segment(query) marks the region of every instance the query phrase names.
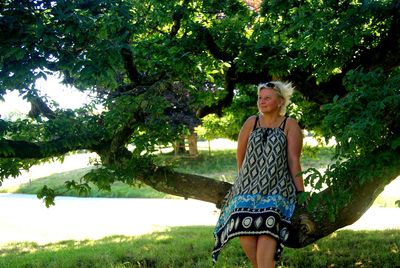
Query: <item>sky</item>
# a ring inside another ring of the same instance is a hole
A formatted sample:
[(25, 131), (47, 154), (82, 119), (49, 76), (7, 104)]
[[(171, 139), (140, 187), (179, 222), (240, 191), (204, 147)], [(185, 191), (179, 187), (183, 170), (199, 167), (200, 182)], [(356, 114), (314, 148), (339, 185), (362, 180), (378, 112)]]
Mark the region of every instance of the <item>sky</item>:
[[(85, 103), (89, 103), (89, 97), (85, 94), (79, 91), (72, 87), (68, 87), (60, 83), (60, 79), (54, 76), (49, 76), (46, 80), (42, 78), (36, 81), (36, 86), (41, 92), (41, 96), (46, 95), (53, 100), (59, 103), (60, 108), (69, 108), (73, 109), (77, 108), (81, 106)], [(20, 97), (18, 91), (9, 92), (4, 96), (5, 102), (0, 101), (0, 115), (4, 117), (13, 113), (20, 113), (27, 114), (30, 109), (30, 103), (27, 102)]]

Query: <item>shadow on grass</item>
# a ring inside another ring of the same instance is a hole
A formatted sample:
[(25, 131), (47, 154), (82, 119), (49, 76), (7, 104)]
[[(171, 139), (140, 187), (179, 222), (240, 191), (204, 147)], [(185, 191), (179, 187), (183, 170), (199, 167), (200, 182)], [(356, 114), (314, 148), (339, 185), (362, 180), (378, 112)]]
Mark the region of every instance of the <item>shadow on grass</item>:
[[(213, 246), (212, 227), (208, 226), (193, 226), (191, 227), (175, 227), (163, 232), (157, 232), (140, 236), (110, 236), (99, 240), (65, 241), (44, 245), (26, 242), (5, 244), (0, 251), (0, 267), (191, 267), (212, 267), (210, 252)], [(356, 231), (344, 230), (337, 232), (313, 244), (301, 249), (285, 248), (282, 261), (278, 263), (277, 267), (400, 267), (400, 230), (372, 231)], [(240, 247), (238, 239), (233, 239), (222, 252), (216, 267), (250, 267)]]

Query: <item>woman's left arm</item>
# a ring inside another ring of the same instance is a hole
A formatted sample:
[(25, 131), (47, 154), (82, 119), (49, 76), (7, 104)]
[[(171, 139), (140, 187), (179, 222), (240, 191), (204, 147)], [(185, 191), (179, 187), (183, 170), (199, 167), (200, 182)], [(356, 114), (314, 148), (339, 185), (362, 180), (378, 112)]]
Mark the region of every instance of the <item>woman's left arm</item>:
[(289, 118), (288, 117), (286, 125), (287, 124), (286, 128), (287, 132), (288, 160), (288, 164), (289, 170), (294, 181), (296, 187), (296, 191), (304, 191), (304, 185), (303, 178), (300, 174), (302, 170), (301, 168), (300, 159), (303, 143), (303, 137), (302, 132), (296, 120)]

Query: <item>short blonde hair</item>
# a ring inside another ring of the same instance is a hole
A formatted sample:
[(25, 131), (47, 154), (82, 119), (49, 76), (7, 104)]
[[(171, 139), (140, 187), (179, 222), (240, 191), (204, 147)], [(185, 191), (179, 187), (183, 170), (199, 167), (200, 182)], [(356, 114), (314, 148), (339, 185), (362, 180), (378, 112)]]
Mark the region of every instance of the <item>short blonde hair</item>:
[(293, 93), (294, 89), (294, 87), (291, 82), (273, 81), (265, 83), (258, 84), (257, 91), (259, 95), (261, 89), (266, 88), (270, 88), (276, 91), (279, 97), (281, 97), (284, 101), (283, 105), (280, 108), (279, 114), (283, 117), (286, 113), (286, 109), (290, 102), (290, 99)]

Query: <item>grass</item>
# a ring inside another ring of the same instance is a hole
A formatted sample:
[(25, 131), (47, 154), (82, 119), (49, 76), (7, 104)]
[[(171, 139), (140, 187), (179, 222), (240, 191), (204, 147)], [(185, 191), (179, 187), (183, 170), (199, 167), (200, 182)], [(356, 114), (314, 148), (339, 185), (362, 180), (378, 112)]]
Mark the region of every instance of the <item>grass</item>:
[[(35, 243), (13, 243), (5, 245), (0, 250), (0, 267), (28, 267), (32, 268), (41, 267), (137, 267), (158, 267), (167, 268), (182, 267), (192, 268), (199, 267), (203, 268), (212, 267), (210, 252), (213, 245), (212, 232), (212, 227), (194, 226), (172, 228), (167, 231), (153, 233), (140, 236), (111, 236), (99, 240), (65, 241), (44, 245), (39, 245)], [(304, 248), (298, 249), (285, 248), (282, 259), (276, 267), (395, 267), (400, 267), (400, 230), (372, 231), (356, 231), (342, 230), (320, 240), (315, 243)], [(250, 267), (237, 239), (233, 239), (223, 250), (215, 268), (238, 267)]]

